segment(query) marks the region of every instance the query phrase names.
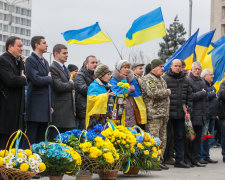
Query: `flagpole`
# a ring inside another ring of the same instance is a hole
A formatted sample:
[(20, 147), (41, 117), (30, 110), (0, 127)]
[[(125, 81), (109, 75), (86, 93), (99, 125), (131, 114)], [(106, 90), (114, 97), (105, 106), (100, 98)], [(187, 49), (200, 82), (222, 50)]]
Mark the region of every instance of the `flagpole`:
[[(104, 28), (103, 32), (105, 32), (108, 37), (112, 40), (113, 45), (115, 48), (117, 52), (121, 59), (122, 60), (123, 59), (121, 54), (118, 49), (115, 43), (111, 37), (107, 32), (107, 30), (106, 32)], [(102, 27), (102, 26), (101, 25), (101, 27)]]

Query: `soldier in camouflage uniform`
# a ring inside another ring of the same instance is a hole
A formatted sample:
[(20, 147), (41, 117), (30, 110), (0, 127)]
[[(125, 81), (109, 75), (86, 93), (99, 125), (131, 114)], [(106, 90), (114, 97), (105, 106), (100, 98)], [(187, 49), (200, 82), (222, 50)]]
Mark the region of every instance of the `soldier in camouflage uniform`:
[[(142, 84), (140, 85), (143, 96), (143, 99), (145, 103), (147, 110), (147, 122), (145, 130), (150, 133), (154, 136), (160, 138), (162, 142), (161, 147), (162, 151), (162, 155), (164, 153), (166, 146), (166, 132), (167, 122), (169, 118), (169, 103), (170, 105), (169, 97), (170, 93), (171, 95), (171, 90), (167, 89), (167, 85), (164, 79), (161, 77), (164, 72), (164, 62), (158, 59), (154, 59), (151, 63), (151, 72), (142, 78)], [(168, 169), (169, 168), (164, 165), (162, 166), (166, 167), (162, 169)]]

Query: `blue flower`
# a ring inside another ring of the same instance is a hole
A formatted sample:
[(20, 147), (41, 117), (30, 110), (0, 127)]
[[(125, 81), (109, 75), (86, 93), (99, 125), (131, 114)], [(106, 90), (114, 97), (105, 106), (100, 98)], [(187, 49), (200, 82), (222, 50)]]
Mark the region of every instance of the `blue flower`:
[(102, 132), (104, 128), (103, 129), (103, 125), (99, 124), (98, 124), (94, 126), (93, 130), (98, 132)]
[(97, 137), (96, 133), (91, 132), (87, 132), (86, 136), (88, 141), (90, 141), (94, 139), (96, 137)]
[(130, 130), (132, 134), (137, 134), (137, 131), (134, 129), (132, 129)]
[(140, 143), (144, 142), (144, 137), (142, 135), (138, 135), (136, 138), (137, 142)]
[[(77, 138), (80, 138), (82, 131), (77, 129), (75, 129), (71, 131), (73, 135)], [(84, 137), (84, 134), (82, 134), (82, 137)]]
[(161, 142), (160, 138), (156, 137), (154, 137), (154, 139), (156, 142), (156, 146), (158, 146), (162, 143)]

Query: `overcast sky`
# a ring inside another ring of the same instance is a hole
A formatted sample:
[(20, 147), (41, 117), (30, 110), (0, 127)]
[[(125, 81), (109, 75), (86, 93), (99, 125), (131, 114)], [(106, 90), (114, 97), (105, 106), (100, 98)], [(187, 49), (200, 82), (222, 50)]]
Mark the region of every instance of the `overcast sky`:
[[(44, 35), (48, 44), (48, 51), (52, 51), (53, 46), (58, 43), (66, 44), (66, 42), (61, 34), (64, 31), (83, 28), (92, 25), (97, 21), (98, 21), (102, 30), (108, 33), (117, 46), (120, 51), (129, 52), (133, 48), (126, 48), (124, 45), (125, 36), (133, 21), (140, 16), (151, 11), (158, 7), (161, 7), (166, 28), (172, 23), (175, 16), (178, 15), (181, 23), (183, 23), (188, 35), (189, 13), (189, 0), (32, 0), (32, 35)], [(89, 45), (76, 45), (74, 44), (68, 45), (69, 56), (67, 64), (72, 63), (78, 65), (80, 68), (85, 58), (89, 55), (95, 55), (103, 63), (109, 65), (111, 69), (113, 69), (115, 62), (120, 59), (118, 54), (112, 43), (101, 43), (103, 44)], [(193, 0), (193, 19), (192, 34), (199, 28), (200, 28), (199, 34), (202, 34), (210, 30), (210, 0)], [(160, 38), (134, 47), (135, 51), (142, 50), (146, 56), (150, 56), (150, 59), (157, 58), (157, 54), (159, 49), (159, 43), (163, 40)], [(49, 60), (49, 55), (47, 54), (44, 56)]]

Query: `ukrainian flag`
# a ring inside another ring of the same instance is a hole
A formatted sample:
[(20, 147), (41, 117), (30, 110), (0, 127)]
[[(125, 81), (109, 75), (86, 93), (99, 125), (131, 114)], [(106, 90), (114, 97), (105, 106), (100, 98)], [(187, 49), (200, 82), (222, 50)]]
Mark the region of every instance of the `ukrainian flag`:
[(212, 40), (213, 36), (215, 32), (215, 30), (208, 32), (200, 36), (197, 40), (197, 42), (195, 50), (196, 56), (196, 60), (202, 63), (203, 65), (204, 58), (206, 54)]
[(171, 64), (174, 59), (178, 59), (183, 60), (186, 64), (186, 69), (191, 69), (191, 67), (194, 60), (195, 62), (195, 50), (197, 38), (199, 30), (199, 28), (183, 45), (179, 48), (165, 64), (164, 69), (164, 71), (166, 71), (171, 68), (170, 67)]
[(93, 25), (82, 29), (76, 30), (71, 30), (63, 32), (62, 34), (64, 38), (67, 42), (69, 44), (81, 44), (85, 45), (90, 44), (94, 44), (108, 42), (112, 42), (112, 40), (105, 35), (101, 29), (97, 21), (96, 24)]
[(127, 46), (129, 47), (144, 43), (145, 42), (155, 39), (165, 36), (166, 36), (166, 31), (162, 14), (161, 9), (160, 7), (156, 9), (144, 15), (143, 15), (134, 21), (131, 27), (127, 33), (126, 36), (125, 42), (125, 46)]

